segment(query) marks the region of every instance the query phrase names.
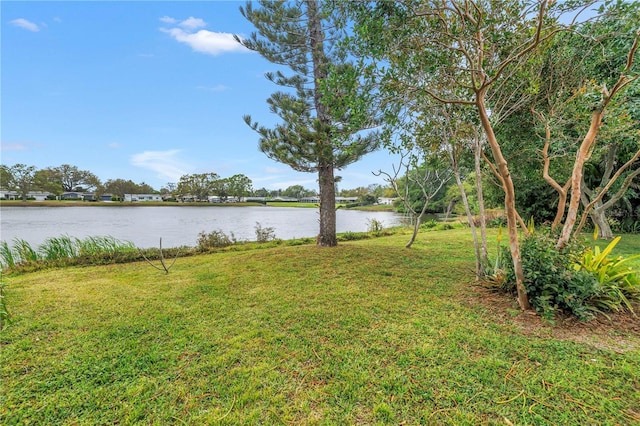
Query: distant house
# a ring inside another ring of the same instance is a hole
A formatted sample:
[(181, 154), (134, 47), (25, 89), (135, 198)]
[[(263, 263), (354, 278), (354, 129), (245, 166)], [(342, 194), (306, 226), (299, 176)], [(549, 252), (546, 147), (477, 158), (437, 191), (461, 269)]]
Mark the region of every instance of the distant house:
[(15, 191), (11, 191), (5, 190), (0, 189), (0, 199), (9, 200), (15, 200), (19, 198), (19, 194)]
[(397, 198), (393, 198), (382, 197), (378, 198), (378, 204), (388, 205), (392, 205), (396, 199)]
[(102, 194), (100, 197), (99, 201), (106, 201), (108, 202), (113, 200), (113, 195), (111, 194)]
[(35, 199), (35, 201), (45, 201), (52, 194), (48, 192), (36, 191), (32, 191), (27, 194), (27, 198), (30, 199)]
[(161, 202), (164, 200), (160, 194), (124, 194), (124, 202)]
[[(48, 197), (52, 195), (52, 194), (48, 192), (36, 191), (31, 191), (27, 193), (27, 199), (30, 200), (41, 201), (45, 201)], [(21, 194), (15, 191), (0, 190), (0, 199), (9, 200), (17, 200), (21, 199)]]
[(335, 197), (335, 202), (338, 204), (354, 203), (355, 202), (358, 200), (358, 197)]
[(262, 203), (268, 200), (267, 199), (266, 197), (254, 197), (250, 196), (248, 197), (244, 197), (242, 200), (242, 201), (247, 202), (260, 202)]
[(85, 194), (80, 192), (65, 192), (60, 195), (60, 199), (63, 200), (84, 200)]
[(319, 203), (320, 201), (318, 196), (311, 196), (307, 197), (304, 197), (300, 199), (300, 202), (307, 203)]

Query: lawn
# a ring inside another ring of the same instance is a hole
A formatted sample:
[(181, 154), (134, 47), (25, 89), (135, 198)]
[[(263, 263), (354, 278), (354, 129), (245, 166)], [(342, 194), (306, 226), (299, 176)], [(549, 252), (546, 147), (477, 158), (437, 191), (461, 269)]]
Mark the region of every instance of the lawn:
[[(422, 232), (412, 250), (403, 248), (407, 234), (343, 243), (334, 249), (307, 245), (224, 252), (178, 259), (168, 276), (143, 263), (58, 269), (4, 277), (13, 323), (1, 333), (0, 424), (171, 424), (182, 425), (225, 424), (469, 424), (640, 424), (640, 336), (614, 327), (588, 339), (572, 337), (570, 330), (560, 338), (552, 326), (541, 324), (538, 317), (519, 312), (513, 302), (503, 298), (496, 309), (486, 301), (499, 298), (473, 285), (473, 258), (468, 230)], [(620, 250), (637, 250), (640, 238), (629, 236)]]

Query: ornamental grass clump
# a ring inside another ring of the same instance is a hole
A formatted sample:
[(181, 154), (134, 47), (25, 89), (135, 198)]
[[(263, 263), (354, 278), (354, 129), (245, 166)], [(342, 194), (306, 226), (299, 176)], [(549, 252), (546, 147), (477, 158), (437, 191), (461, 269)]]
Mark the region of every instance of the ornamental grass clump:
[[(627, 257), (620, 256), (612, 257), (611, 253), (622, 237), (615, 237), (602, 252), (597, 245), (586, 250), (574, 265), (574, 269), (578, 271), (588, 271), (597, 280), (597, 294), (591, 298), (590, 303), (593, 309), (603, 313), (610, 311), (618, 311), (623, 307), (635, 314), (631, 303), (640, 301), (640, 271), (628, 266), (629, 261), (640, 258), (640, 254)], [(594, 233), (597, 238), (597, 228)]]

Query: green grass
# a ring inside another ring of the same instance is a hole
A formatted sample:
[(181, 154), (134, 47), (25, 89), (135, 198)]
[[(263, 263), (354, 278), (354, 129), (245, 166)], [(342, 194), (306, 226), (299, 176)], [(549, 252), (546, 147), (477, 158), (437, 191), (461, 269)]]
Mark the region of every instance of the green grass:
[(335, 248), (319, 248), (312, 245), (282, 246), (246, 251), (229, 251), (179, 259), (167, 276), (142, 263), (56, 269), (5, 277), (7, 302), (13, 321), (1, 334), (0, 424), (288, 424), (587, 424), (631, 424), (640, 422), (640, 355), (638, 335), (615, 335), (631, 343), (624, 352), (550, 337), (546, 332), (526, 332), (502, 316), (473, 302), (478, 288), (472, 286), (473, 256), (467, 230), (422, 232), (412, 250), (403, 249), (407, 234), (343, 243)]
[(354, 207), (348, 208), (351, 210), (372, 211), (391, 212), (395, 212), (394, 206), (390, 205), (384, 205), (380, 204), (378, 205), (371, 205)]

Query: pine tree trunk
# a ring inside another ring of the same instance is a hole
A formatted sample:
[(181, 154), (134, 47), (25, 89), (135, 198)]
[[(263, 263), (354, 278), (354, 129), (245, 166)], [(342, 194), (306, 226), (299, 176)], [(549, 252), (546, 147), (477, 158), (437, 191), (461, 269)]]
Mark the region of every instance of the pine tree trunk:
[[(318, 142), (318, 151), (321, 158), (317, 165), (318, 170), (320, 201), (320, 229), (317, 244), (324, 247), (332, 247), (337, 245), (336, 228), (335, 191), (334, 163), (332, 146), (330, 140)], [(307, 0), (308, 24), (310, 39), (311, 57), (313, 66), (314, 84), (314, 102), (318, 120), (323, 130), (327, 132), (326, 138), (330, 138), (330, 121), (326, 107), (322, 101), (322, 92), (320, 88), (321, 81), (327, 77), (326, 60), (324, 49), (324, 34), (322, 28), (317, 0)]]
[(336, 229), (335, 188), (334, 171), (332, 165), (323, 165), (319, 167), (319, 181), (320, 203), (320, 229), (317, 241), (317, 246), (329, 247), (337, 246)]

